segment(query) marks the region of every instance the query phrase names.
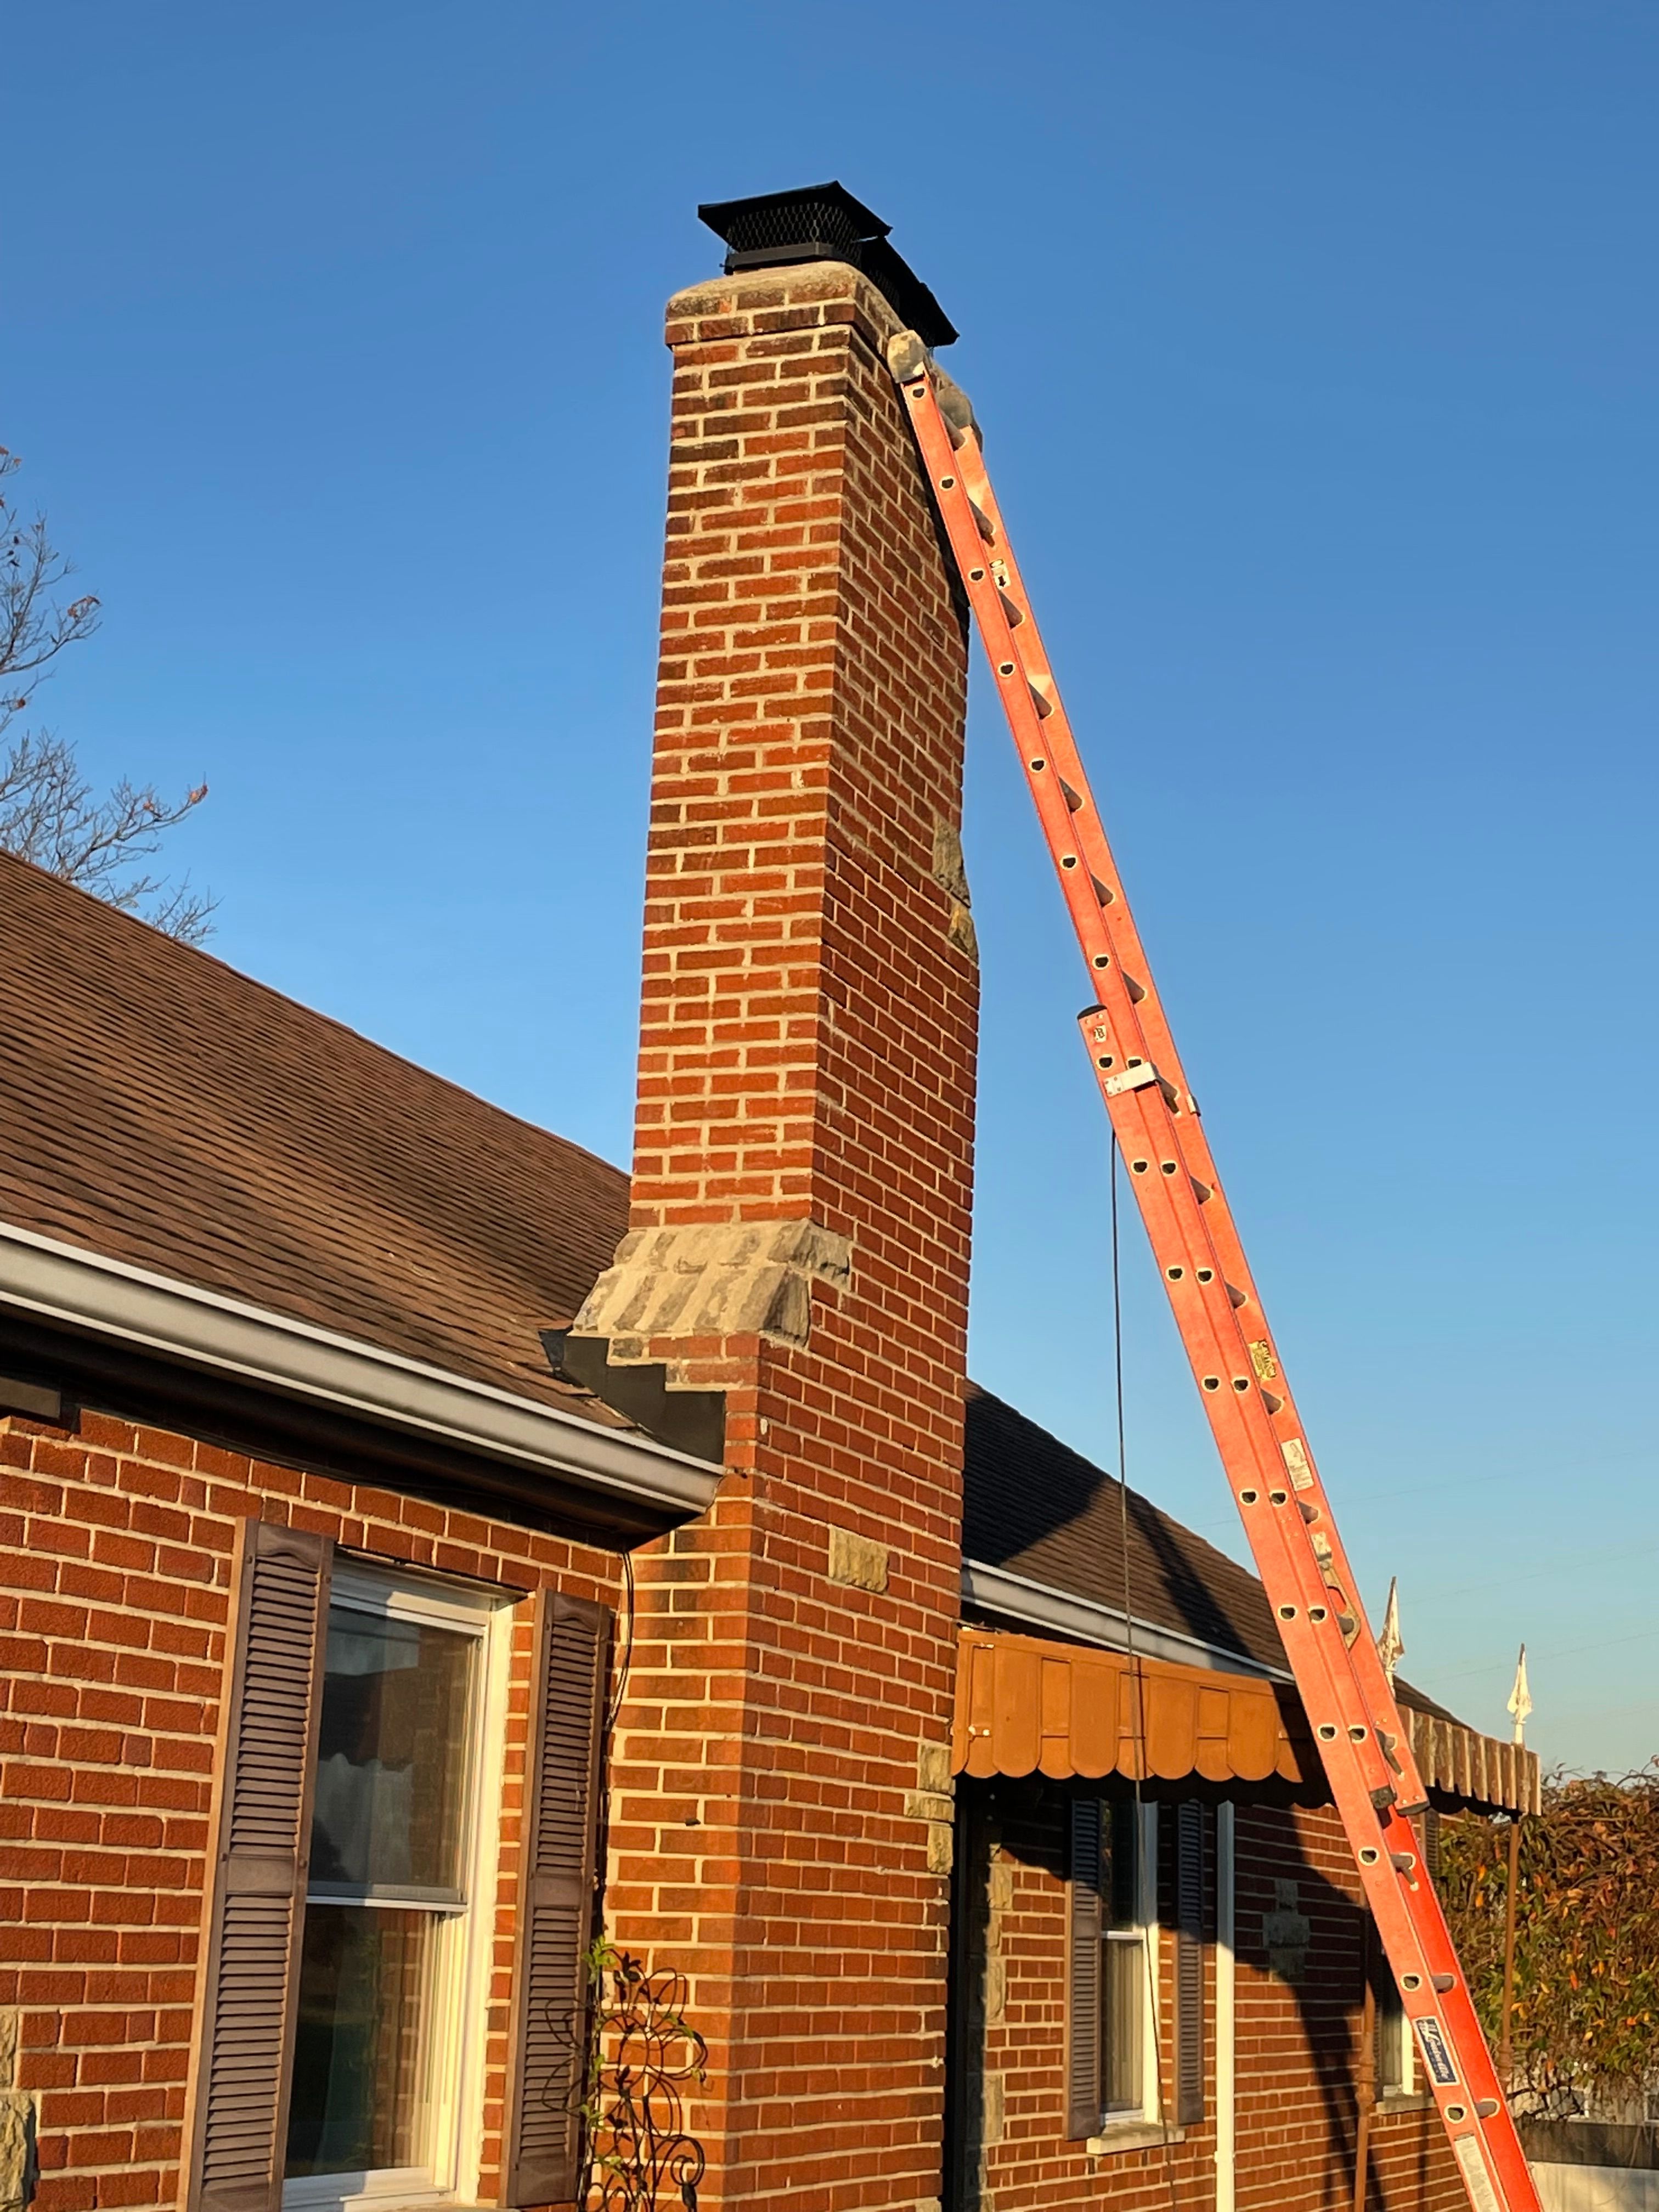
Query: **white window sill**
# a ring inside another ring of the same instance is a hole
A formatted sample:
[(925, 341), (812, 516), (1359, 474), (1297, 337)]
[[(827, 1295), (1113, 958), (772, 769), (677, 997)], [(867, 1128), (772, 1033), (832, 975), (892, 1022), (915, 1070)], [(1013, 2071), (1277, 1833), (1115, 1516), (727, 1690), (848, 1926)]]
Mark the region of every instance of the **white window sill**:
[(1395, 2113), (1413, 2112), (1432, 2108), (1434, 2102), (1431, 2092), (1425, 2090), (1407, 2092), (1395, 2091), (1378, 2097), (1374, 2108), (1376, 2116), (1382, 2117)]
[(299, 2177), (285, 2182), (281, 2212), (470, 2212), (470, 2209), (459, 2204), (453, 2191), (437, 2186), (428, 2171), (417, 2167)]
[(1134, 2150), (1176, 2144), (1185, 2140), (1185, 2130), (1135, 2118), (1108, 2124), (1098, 2135), (1087, 2138), (1085, 2147), (1086, 2156), (1104, 2157)]
[(382, 2185), (336, 2191), (330, 2195), (299, 2193), (290, 2183), (284, 2191), (282, 2212), (489, 2212), (489, 2208), (477, 2207), (428, 2183), (404, 2188)]

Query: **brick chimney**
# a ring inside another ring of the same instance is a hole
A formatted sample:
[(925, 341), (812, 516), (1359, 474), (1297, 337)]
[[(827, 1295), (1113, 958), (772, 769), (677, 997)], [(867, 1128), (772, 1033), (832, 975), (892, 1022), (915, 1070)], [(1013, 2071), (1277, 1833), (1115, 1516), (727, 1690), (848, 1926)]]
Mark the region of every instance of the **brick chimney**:
[(915, 450), (884, 357), (900, 319), (872, 276), (841, 259), (805, 264), (750, 268), (678, 294), (668, 306), (674, 422), (647, 879), (632, 1231), (577, 1323), (616, 1362), (664, 1362), (672, 1388), (726, 1392), (726, 1483), (711, 1514), (640, 1555), (633, 1658), (614, 1748), (607, 1920), (615, 1942), (690, 1978), (689, 2017), (710, 2044), (707, 2087), (690, 2091), (689, 2122), (709, 2160), (700, 2205), (917, 2212), (939, 2195), (951, 1802), (947, 1753), (957, 1611), (977, 980), (959, 843), (966, 645)]

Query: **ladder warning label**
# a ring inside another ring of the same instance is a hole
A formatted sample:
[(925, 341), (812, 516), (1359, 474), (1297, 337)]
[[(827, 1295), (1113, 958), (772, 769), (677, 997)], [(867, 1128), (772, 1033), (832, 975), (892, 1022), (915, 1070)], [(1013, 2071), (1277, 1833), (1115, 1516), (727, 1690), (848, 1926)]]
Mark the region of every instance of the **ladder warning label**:
[(1455, 2140), (1454, 2148), (1473, 2204), (1480, 2212), (1501, 2212), (1498, 2199), (1479, 2147), (1473, 2136), (1464, 2136)]
[(1413, 2024), (1423, 2051), (1426, 2068), (1433, 2081), (1442, 2087), (1456, 2083), (1459, 2077), (1448, 2048), (1440, 2022), (1433, 2015), (1416, 2019)]

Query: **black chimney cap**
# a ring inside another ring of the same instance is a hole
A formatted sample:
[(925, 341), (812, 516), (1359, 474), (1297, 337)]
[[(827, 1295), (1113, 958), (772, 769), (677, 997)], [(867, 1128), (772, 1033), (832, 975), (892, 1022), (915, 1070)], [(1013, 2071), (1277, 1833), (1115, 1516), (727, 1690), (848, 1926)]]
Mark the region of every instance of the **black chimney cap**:
[(862, 269), (903, 320), (931, 349), (953, 343), (958, 334), (932, 293), (887, 240), (890, 227), (835, 181), (698, 207), (699, 218), (727, 243), (725, 266), (727, 275), (747, 269), (835, 258)]

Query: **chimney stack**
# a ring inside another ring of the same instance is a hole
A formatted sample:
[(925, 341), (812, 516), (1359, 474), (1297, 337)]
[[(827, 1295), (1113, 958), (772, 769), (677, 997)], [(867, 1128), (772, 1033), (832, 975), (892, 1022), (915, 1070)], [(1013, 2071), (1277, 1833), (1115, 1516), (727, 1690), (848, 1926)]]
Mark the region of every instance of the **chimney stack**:
[(835, 185), (702, 210), (730, 246), (726, 274), (670, 301), (673, 427), (647, 878), (632, 1230), (576, 1324), (615, 1364), (660, 1364), (671, 1389), (725, 1393), (726, 1479), (712, 1513), (640, 1555), (632, 1667), (614, 1745), (607, 1916), (613, 1941), (690, 1982), (688, 2016), (710, 2045), (707, 2085), (689, 2085), (689, 2124), (709, 2160), (701, 2207), (927, 2208), (939, 2196), (951, 1799), (948, 1749), (957, 1644), (977, 976), (959, 842), (966, 640), (915, 450), (884, 360), (888, 340), (908, 322), (937, 344), (956, 334), (870, 212)]

